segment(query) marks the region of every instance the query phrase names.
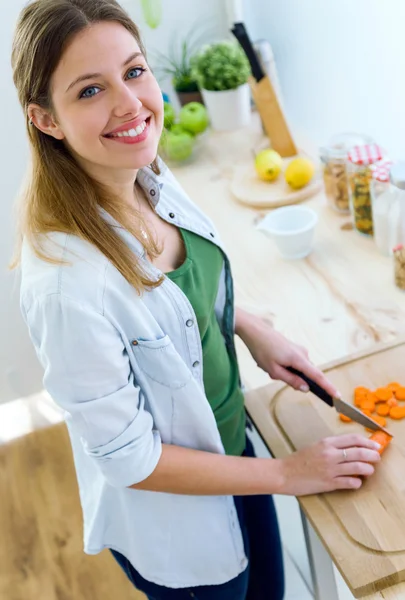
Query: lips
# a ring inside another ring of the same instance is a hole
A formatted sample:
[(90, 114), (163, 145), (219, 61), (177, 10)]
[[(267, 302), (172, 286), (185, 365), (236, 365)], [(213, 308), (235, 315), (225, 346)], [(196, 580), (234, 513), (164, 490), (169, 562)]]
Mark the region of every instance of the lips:
[(135, 137), (139, 136), (143, 133), (150, 121), (150, 116), (145, 119), (138, 118), (121, 126), (106, 134), (102, 137), (110, 138), (123, 137)]

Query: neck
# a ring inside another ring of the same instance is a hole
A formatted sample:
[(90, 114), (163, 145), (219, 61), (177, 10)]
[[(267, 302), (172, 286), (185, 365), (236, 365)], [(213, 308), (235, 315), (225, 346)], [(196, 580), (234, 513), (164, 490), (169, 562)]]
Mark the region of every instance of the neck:
[(90, 176), (92, 177), (103, 186), (109, 190), (118, 198), (123, 202), (132, 208), (136, 207), (134, 197), (134, 187), (139, 169), (103, 169), (94, 165), (85, 164), (83, 166)]

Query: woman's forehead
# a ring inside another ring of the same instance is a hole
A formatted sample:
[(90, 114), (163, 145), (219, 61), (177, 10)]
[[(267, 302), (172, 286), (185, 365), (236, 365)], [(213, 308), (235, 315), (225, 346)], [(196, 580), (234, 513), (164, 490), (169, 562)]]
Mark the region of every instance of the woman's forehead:
[(141, 51), (138, 43), (130, 31), (117, 22), (100, 22), (90, 26), (76, 34), (65, 50), (53, 76), (53, 85), (54, 89), (66, 84), (65, 88), (70, 85), (71, 80), (84, 74), (99, 73), (113, 69), (120, 68), (131, 55)]

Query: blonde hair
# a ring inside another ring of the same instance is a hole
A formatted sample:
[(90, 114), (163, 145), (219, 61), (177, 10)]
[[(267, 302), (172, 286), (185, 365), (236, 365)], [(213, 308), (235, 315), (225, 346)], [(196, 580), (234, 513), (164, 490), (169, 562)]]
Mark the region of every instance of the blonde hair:
[[(64, 143), (30, 125), (27, 117), (26, 125), (31, 149), (31, 163), (27, 184), (21, 197), (17, 248), (16, 255), (11, 266), (15, 267), (20, 263), (22, 241), (25, 237), (38, 257), (52, 263), (59, 262), (45, 251), (41, 241), (42, 235), (57, 231), (76, 235), (96, 246), (140, 294), (147, 288), (152, 288), (162, 283), (148, 277), (141, 265), (114, 227), (106, 222), (99, 210), (100, 206), (136, 237), (140, 239), (150, 257), (156, 257), (160, 251), (153, 237), (149, 235), (146, 242), (141, 236), (141, 226), (147, 229), (138, 211), (131, 209), (87, 174), (76, 161)], [(94, 23), (103, 21), (120, 23), (134, 36), (142, 52), (146, 56), (138, 29), (124, 9), (114, 0), (34, 0), (22, 10), (17, 24), (13, 42), (12, 55), (13, 78), (20, 102), (26, 115), (29, 103), (35, 103), (52, 112), (50, 88), (51, 78), (67, 45), (75, 35)], [(153, 171), (159, 175), (157, 159), (150, 165)]]

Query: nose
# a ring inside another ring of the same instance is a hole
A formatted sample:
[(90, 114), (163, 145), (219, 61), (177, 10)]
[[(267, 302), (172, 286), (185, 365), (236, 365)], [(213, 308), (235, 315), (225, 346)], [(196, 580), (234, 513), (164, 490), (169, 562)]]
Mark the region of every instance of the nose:
[(113, 101), (113, 114), (118, 117), (123, 117), (127, 115), (135, 115), (139, 114), (140, 110), (143, 105), (141, 101), (137, 96), (133, 89), (132, 90), (123, 82), (114, 90)]

